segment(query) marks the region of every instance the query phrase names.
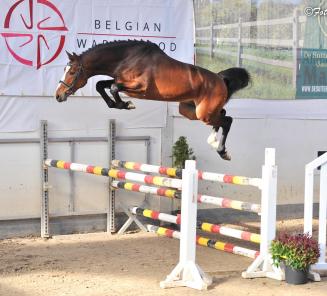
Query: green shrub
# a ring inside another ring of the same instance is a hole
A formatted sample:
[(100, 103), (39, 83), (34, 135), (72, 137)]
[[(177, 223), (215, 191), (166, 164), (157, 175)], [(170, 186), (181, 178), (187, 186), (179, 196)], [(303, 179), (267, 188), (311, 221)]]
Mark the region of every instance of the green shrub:
[(184, 168), (185, 161), (188, 160), (195, 160), (196, 158), (193, 154), (193, 150), (189, 146), (187, 142), (186, 137), (182, 136), (175, 142), (173, 146), (172, 153), (173, 162), (173, 166), (179, 168)]

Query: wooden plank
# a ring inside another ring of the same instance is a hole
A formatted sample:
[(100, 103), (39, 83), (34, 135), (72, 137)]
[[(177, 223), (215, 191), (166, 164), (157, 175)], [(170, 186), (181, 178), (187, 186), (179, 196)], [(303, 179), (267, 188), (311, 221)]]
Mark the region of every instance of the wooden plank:
[(254, 44), (263, 46), (280, 47), (292, 47), (293, 43), (291, 39), (258, 39), (242, 38), (242, 43), (250, 44)]
[[(258, 26), (266, 26), (275, 25), (288, 24), (292, 24), (293, 18), (291, 17), (287, 17), (285, 18), (275, 19), (265, 20), (261, 20), (249, 22), (245, 22), (241, 25), (245, 27)], [(218, 24), (213, 26), (213, 28), (219, 30), (221, 29), (236, 28), (238, 27), (238, 23), (233, 23), (231, 24)], [(210, 30), (210, 26), (205, 26), (207, 27), (202, 27), (196, 28), (196, 31)], [(300, 16), (299, 18), (299, 22), (302, 23), (306, 22), (307, 18), (306, 16)]]
[(233, 52), (219, 49), (215, 48), (217, 49), (214, 49), (214, 53), (218, 53), (227, 55), (235, 57), (237, 57), (237, 52)]
[(201, 52), (209, 53), (210, 52), (210, 48), (208, 47), (196, 47), (196, 51)]
[[(278, 47), (285, 48), (291, 48), (292, 46), (292, 40), (290, 39), (258, 39), (242, 38), (242, 43), (245, 44), (252, 44), (264, 46)], [(219, 38), (214, 38), (214, 39), (217, 44), (220, 42), (232, 43), (236, 43), (238, 42), (238, 38), (221, 38), (217, 37)]]
[(210, 37), (196, 37), (196, 40), (206, 41), (210, 41), (211, 40)]
[(194, 30), (198, 31), (208, 30), (212, 27), (211, 26), (207, 26), (205, 27), (199, 27)]
[(269, 59), (255, 56), (246, 54), (242, 54), (242, 58), (248, 60), (255, 61), (261, 63), (270, 65), (293, 69), (293, 62), (278, 60)]
[(242, 26), (246, 27), (257, 26), (266, 26), (275, 25), (288, 24), (292, 24), (293, 18), (294, 17), (288, 17), (284, 18), (277, 19), (263, 20), (259, 20), (250, 22), (246, 22), (242, 23)]
[(300, 31), (299, 18), (299, 10), (297, 9), (295, 9), (293, 13), (293, 21), (292, 36), (292, 44), (293, 62), (292, 81), (293, 88), (296, 88), (296, 83), (298, 72), (297, 61), (299, 42)]
[(240, 16), (239, 18), (238, 27), (237, 50), (237, 55), (236, 66), (238, 67), (242, 67), (242, 55), (243, 51), (242, 42), (242, 20)]
[(238, 28), (239, 23), (238, 25), (238, 23), (235, 23), (231, 24), (221, 24), (215, 25), (214, 24), (213, 29), (221, 30), (220, 29), (237, 28)]
[(299, 16), (298, 22), (299, 21), (301, 23), (303, 23), (307, 21), (307, 17), (303, 15), (304, 16)]
[(214, 38), (214, 39), (216, 43), (220, 42), (224, 42), (235, 43), (238, 41), (238, 38), (229, 38), (221, 37), (223, 38), (217, 37), (219, 38)]

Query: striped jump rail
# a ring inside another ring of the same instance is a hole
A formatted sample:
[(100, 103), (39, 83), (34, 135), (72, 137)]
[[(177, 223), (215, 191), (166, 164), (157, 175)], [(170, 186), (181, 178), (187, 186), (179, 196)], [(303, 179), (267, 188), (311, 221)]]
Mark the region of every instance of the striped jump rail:
[[(201, 203), (211, 204), (223, 208), (229, 208), (237, 210), (247, 211), (257, 213), (261, 213), (261, 205), (242, 201), (234, 200), (222, 197), (216, 197), (205, 195), (198, 194), (198, 202)], [(153, 187), (140, 184), (122, 181), (112, 181), (112, 187), (116, 189), (122, 189), (130, 191), (145, 193), (168, 197), (169, 198), (174, 198), (181, 199), (181, 192), (177, 190), (167, 188)]]
[(229, 208), (237, 210), (252, 212), (257, 213), (261, 213), (261, 205), (259, 204), (251, 203), (242, 201), (234, 200), (228, 198), (222, 197), (217, 197), (206, 195), (199, 194), (197, 199), (199, 203), (211, 204), (214, 205), (218, 206), (222, 208)]
[[(236, 238), (242, 240), (249, 241), (260, 244), (260, 240), (261, 238), (259, 234), (253, 233), (216, 224), (206, 223), (208, 222), (197, 221), (197, 228), (206, 232), (215, 233), (230, 237)], [(136, 215), (145, 217), (166, 222), (181, 225), (181, 219), (180, 214), (176, 216), (152, 210), (140, 208), (141, 207), (130, 207), (130, 212)]]
[(72, 163), (59, 160), (48, 159), (44, 161), (45, 165), (49, 167), (53, 167), (66, 170), (82, 172), (92, 174), (110, 177), (117, 179), (121, 179), (128, 180), (161, 186), (170, 187), (180, 189), (182, 186), (182, 180), (158, 176), (154, 176), (137, 173), (132, 172), (128, 172), (120, 170), (105, 168), (98, 166), (86, 165), (84, 164)]
[[(211, 239), (209, 239), (199, 236), (196, 237), (196, 242), (198, 245), (207, 247), (239, 255), (248, 257), (254, 259), (258, 257), (260, 253), (258, 251), (240, 247), (230, 243), (226, 243), (219, 241)], [(156, 226), (152, 225), (147, 225), (147, 230), (150, 232), (155, 233), (161, 236), (167, 236), (165, 237), (180, 239), (180, 232), (175, 230), (170, 229), (163, 227)]]
[(150, 194), (172, 198), (180, 199), (181, 197), (181, 191), (175, 190), (170, 188), (154, 187), (148, 186), (141, 184), (134, 183), (114, 180), (113, 182), (112, 180), (111, 186), (115, 189), (122, 189), (130, 191), (139, 192), (143, 193)]
[[(148, 173), (155, 173), (165, 175), (172, 177), (181, 178), (182, 176), (182, 169), (159, 166), (139, 163), (137, 162), (133, 162), (118, 160), (112, 160), (112, 166), (118, 168), (123, 168), (131, 170), (140, 171)], [(199, 180), (204, 180), (225, 183), (229, 184), (244, 185), (249, 185), (254, 186), (260, 188), (262, 183), (260, 178), (251, 178), (242, 176), (238, 176), (223, 174), (213, 173), (201, 171), (198, 171), (198, 176)]]
[(132, 207), (129, 211), (135, 215), (146, 217), (155, 220), (159, 220), (161, 221), (175, 224), (180, 225), (181, 221), (181, 216), (179, 215), (176, 216), (148, 209), (144, 209), (139, 207)]

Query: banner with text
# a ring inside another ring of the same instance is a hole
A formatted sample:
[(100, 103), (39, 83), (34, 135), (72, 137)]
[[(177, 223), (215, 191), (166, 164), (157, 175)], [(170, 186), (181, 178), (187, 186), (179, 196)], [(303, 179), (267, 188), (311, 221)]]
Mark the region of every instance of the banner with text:
[[(68, 60), (65, 51), (80, 53), (95, 45), (118, 40), (136, 39), (148, 40), (155, 43), (170, 56), (184, 62), (193, 63), (194, 55), (193, 16), (193, 2), (188, 0), (66, 0), (2, 0), (0, 4), (0, 76), (0, 95), (52, 96)], [(91, 96), (96, 94), (93, 84), (99, 79), (95, 78), (77, 93), (77, 95)]]

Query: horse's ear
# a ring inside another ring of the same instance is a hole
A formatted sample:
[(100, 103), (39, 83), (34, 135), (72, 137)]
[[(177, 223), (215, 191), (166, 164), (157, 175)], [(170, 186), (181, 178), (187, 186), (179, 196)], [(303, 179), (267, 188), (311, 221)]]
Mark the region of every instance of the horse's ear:
[(77, 55), (75, 54), (70, 54), (67, 50), (66, 53), (70, 61), (73, 61), (74, 59), (74, 55)]
[(79, 61), (80, 60), (80, 56), (78, 55), (74, 52), (73, 53), (73, 58), (75, 61)]

